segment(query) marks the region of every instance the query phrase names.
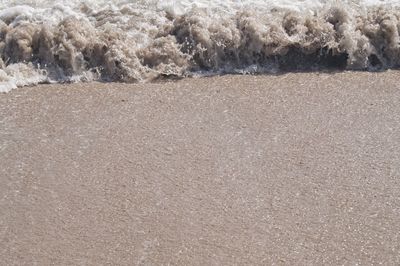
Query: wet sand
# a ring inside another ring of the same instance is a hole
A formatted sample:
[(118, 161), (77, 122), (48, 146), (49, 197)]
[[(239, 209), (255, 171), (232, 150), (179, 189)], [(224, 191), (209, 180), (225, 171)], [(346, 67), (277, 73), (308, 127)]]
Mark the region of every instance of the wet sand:
[(399, 72), (390, 71), (385, 73), (291, 74), (272, 76), (228, 76), (192, 79), (164, 83), (142, 84), (95, 83), (62, 85), (46, 85), (17, 89), (0, 97), (0, 260), (2, 265), (161, 265), (242, 265), (246, 264), (311, 265), (400, 264), (400, 93)]

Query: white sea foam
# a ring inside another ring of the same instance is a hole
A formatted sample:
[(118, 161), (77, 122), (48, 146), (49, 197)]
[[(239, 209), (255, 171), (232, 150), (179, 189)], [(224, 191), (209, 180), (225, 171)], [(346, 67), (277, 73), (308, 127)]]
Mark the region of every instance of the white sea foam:
[(181, 77), (206, 73), (253, 73), (323, 68), (362, 69), (367, 70), (392, 68), (400, 66), (400, 0), (381, 1), (377, 0), (344, 1), (322, 0), (217, 0), (193, 0), (167, 1), (143, 0), (133, 1), (121, 0), (85, 0), (59, 1), (41, 0), (37, 1), (21, 0), (13, 1), (0, 1), (0, 91), (8, 91), (15, 87), (46, 82), (72, 82), (101, 79), (128, 82), (145, 81), (168, 76)]

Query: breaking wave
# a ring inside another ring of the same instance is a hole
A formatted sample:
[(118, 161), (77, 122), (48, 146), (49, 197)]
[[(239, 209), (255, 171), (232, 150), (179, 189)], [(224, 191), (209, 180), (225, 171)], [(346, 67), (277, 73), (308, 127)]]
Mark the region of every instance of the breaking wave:
[(21, 1), (16, 5), (0, 4), (0, 91), (8, 91), (15, 87), (48, 82), (65, 82), (98, 80), (128, 82), (146, 81), (167, 77), (181, 77), (206, 74), (235, 73), (256, 73), (324, 69), (379, 70), (400, 67), (400, 7), (396, 6), (396, 1), (342, 1), (338, 2), (317, 0), (301, 1), (274, 1), (270, 0), (240, 1), (160, 1), (137, 1), (133, 4), (126, 1), (87, 1), (57, 1), (37, 1), (33, 4), (29, 1)]

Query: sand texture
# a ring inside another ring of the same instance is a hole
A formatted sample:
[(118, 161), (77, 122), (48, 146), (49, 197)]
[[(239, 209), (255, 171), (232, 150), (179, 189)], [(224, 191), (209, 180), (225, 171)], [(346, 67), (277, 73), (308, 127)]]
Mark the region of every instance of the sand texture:
[(228, 76), (187, 79), (174, 82), (144, 84), (96, 83), (61, 85), (45, 85), (16, 89), (0, 96), (0, 265), (255, 265), (368, 265), (373, 264), (400, 265), (400, 257), (400, 72), (389, 71), (382, 73), (347, 72), (335, 74), (305, 73), (270, 76)]

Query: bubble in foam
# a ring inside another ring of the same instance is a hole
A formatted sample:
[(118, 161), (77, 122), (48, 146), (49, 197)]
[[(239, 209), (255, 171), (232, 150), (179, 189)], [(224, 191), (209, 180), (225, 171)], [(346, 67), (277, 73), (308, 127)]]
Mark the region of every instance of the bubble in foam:
[(18, 63), (9, 65), (3, 69), (0, 69), (0, 92), (8, 92), (13, 89), (20, 87), (42, 83), (47, 80), (47, 76), (44, 70), (41, 70), (34, 66), (30, 63), (26, 64), (27, 63)]

